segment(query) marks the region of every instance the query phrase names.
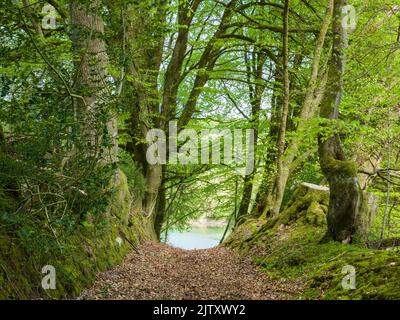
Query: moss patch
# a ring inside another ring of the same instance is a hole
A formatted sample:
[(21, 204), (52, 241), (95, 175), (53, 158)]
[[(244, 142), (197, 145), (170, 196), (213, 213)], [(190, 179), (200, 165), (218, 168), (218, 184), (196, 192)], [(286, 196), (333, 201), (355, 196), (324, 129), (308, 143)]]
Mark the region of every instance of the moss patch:
[[(250, 255), (266, 274), (275, 279), (295, 279), (304, 282), (307, 287), (302, 294), (293, 298), (304, 299), (400, 299), (400, 251), (395, 249), (389, 250), (377, 250), (369, 249), (361, 244), (344, 244), (332, 241), (328, 242), (322, 241), (325, 237), (326, 229), (323, 220), (322, 213), (326, 214), (326, 199), (324, 195), (320, 198), (312, 196), (300, 190), (286, 210), (282, 212), (283, 217), (272, 219), (249, 220), (242, 224), (231, 234), (224, 244), (245, 255)], [(356, 289), (343, 289), (342, 280), (348, 273), (342, 273), (344, 266), (353, 266), (355, 270)]]
[[(259, 227), (257, 235), (248, 236), (240, 240), (236, 234), (234, 238), (230, 238), (227, 245), (236, 249), (242, 254), (250, 254), (254, 260), (267, 275), (275, 279), (296, 279), (307, 283), (307, 289), (297, 298), (302, 299), (400, 299), (400, 252), (395, 250), (385, 251), (368, 249), (362, 246), (343, 244), (336, 242), (320, 243), (325, 234), (325, 228), (300, 224), (295, 224), (288, 227), (272, 232)], [(342, 273), (342, 268), (349, 265), (354, 266), (356, 273), (356, 289), (345, 290), (342, 286), (342, 280), (347, 275)], [(254, 221), (247, 225), (241, 225), (241, 235), (245, 234), (244, 229), (252, 228)]]

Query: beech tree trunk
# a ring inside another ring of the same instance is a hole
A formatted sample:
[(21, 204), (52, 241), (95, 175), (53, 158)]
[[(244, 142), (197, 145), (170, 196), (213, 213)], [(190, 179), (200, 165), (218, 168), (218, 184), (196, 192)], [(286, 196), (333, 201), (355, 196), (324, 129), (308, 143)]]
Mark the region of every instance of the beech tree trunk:
[[(129, 133), (133, 141), (128, 143), (126, 148), (131, 154), (135, 162), (141, 169), (144, 179), (144, 192), (142, 201), (137, 204), (136, 213), (146, 216), (154, 232), (152, 236), (156, 238), (155, 224), (158, 195), (162, 180), (162, 164), (148, 164), (146, 157), (147, 145), (144, 141), (147, 134), (153, 128), (162, 129), (160, 115), (160, 103), (158, 81), (162, 59), (164, 39), (164, 34), (163, 30), (166, 12), (166, 0), (154, 0), (146, 6), (142, 6), (138, 3), (127, 3), (123, 13), (124, 19), (124, 32), (123, 36), (126, 43), (126, 72), (128, 76), (124, 84), (122, 91), (125, 100), (129, 102), (130, 119), (128, 121)], [(149, 8), (155, 8), (154, 14), (148, 15)], [(153, 34), (152, 42), (148, 39)], [(155, 25), (158, 31), (154, 33)]]
[[(111, 163), (117, 161), (118, 144), (117, 135), (117, 118), (115, 112), (111, 107), (104, 104), (109, 100), (105, 99), (108, 94), (107, 75), (108, 56), (104, 39), (104, 23), (100, 14), (101, 6), (101, 1), (97, 0), (91, 2), (90, 6), (83, 5), (76, 1), (72, 1), (70, 6), (71, 10), (71, 21), (74, 28), (72, 34), (72, 38), (73, 44), (77, 57), (75, 61), (76, 71), (76, 75), (75, 86), (82, 98), (76, 98), (76, 102), (79, 107), (77, 111), (82, 124), (81, 134), (85, 149), (89, 149), (88, 155), (97, 157), (102, 156), (105, 163)], [(107, 129), (107, 136), (103, 135), (104, 130), (99, 125), (96, 115), (104, 111), (107, 108), (111, 118), (104, 124)], [(108, 149), (103, 148), (104, 141), (108, 140)]]
[[(258, 83), (262, 83), (263, 68), (267, 57), (265, 53), (256, 53), (255, 47), (254, 50), (251, 54), (251, 61), (247, 57), (247, 53), (245, 53), (245, 57), (247, 70), (249, 92), (249, 96), (252, 108), (251, 109), (251, 116), (249, 120), (254, 131), (254, 149), (256, 153), (259, 128), (259, 115), (261, 108), (262, 96), (265, 90), (265, 86)], [(247, 216), (251, 202), (251, 199), (253, 191), (253, 181), (255, 173), (254, 171), (253, 173), (245, 176), (242, 196), (237, 215), (236, 223), (240, 223), (242, 217)], [(252, 74), (254, 74), (255, 80), (255, 85), (252, 84)]]
[(5, 141), (5, 137), (1, 124), (0, 127), (0, 143)]
[[(357, 173), (357, 166), (355, 162), (346, 160), (338, 134), (333, 134), (329, 137), (325, 137), (320, 133), (319, 140), (319, 152), (321, 168), (330, 186), (330, 198), (328, 214), (328, 233), (335, 240), (349, 243), (361, 227), (361, 213), (363, 206), (363, 194), (359, 184)], [(339, 107), (343, 90), (343, 84), (345, 68), (345, 56), (344, 51), (347, 45), (347, 35), (345, 30), (342, 25), (342, 9), (347, 4), (347, 0), (335, 0), (334, 5), (333, 38), (333, 48), (329, 68), (327, 88), (321, 106), (320, 115), (327, 120), (326, 126), (338, 119), (339, 111)]]
[(283, 48), (282, 52), (283, 78), (283, 86), (284, 90), (283, 95), (283, 103), (281, 113), (280, 130), (279, 130), (277, 147), (278, 151), (277, 156), (277, 174), (275, 184), (275, 198), (274, 204), (272, 207), (272, 215), (275, 216), (279, 214), (285, 188), (286, 184), (282, 178), (288, 175), (285, 171), (290, 170), (284, 165), (283, 158), (285, 150), (286, 140), (287, 121), (289, 109), (290, 95), (290, 85), (288, 59), (289, 51), (288, 45), (289, 41), (289, 8), (290, 0), (285, 0), (284, 3), (283, 18), (284, 22), (283, 27)]
[(157, 199), (156, 210), (154, 216), (154, 227), (157, 238), (160, 239), (162, 227), (166, 219), (166, 193), (164, 187), (165, 176), (165, 172), (166, 166), (162, 166), (161, 178), (161, 182), (159, 190)]

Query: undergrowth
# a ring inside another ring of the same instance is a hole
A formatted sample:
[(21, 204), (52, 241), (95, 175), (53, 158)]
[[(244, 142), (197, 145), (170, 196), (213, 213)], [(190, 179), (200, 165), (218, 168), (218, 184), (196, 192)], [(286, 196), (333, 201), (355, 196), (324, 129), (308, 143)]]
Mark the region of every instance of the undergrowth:
[[(133, 250), (141, 238), (146, 236), (144, 216), (131, 214), (131, 206), (132, 200), (128, 181), (124, 173), (118, 170), (114, 178), (113, 187), (103, 192), (103, 197), (109, 204), (102, 213), (91, 210), (86, 213), (84, 219), (62, 219), (53, 223), (56, 233), (52, 232), (50, 225), (45, 223), (39, 218), (34, 219), (30, 216), (25, 217), (21, 214), (13, 217), (2, 214), (0, 224), (0, 299), (49, 299), (78, 297), (82, 289), (89, 286), (93, 283), (96, 273), (109, 269), (122, 261), (125, 255)], [(42, 285), (42, 279), (46, 274), (42, 274), (42, 268), (47, 265), (54, 266), (56, 271), (56, 290), (43, 290)], [(59, 222), (65, 225), (55, 225)]]

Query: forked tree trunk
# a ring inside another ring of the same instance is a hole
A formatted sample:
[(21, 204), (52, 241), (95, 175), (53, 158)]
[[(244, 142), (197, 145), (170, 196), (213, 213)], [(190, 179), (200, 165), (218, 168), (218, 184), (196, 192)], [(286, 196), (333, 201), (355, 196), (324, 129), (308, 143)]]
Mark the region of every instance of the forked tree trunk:
[(325, 89), (327, 74), (321, 71), (322, 59), (322, 55), (326, 37), (332, 20), (333, 6), (333, 0), (328, 0), (326, 8), (326, 13), (321, 26), (319, 35), (316, 42), (311, 70), (311, 73), (300, 113), (300, 120), (295, 132), (296, 134), (293, 139), (286, 147), (284, 154), (281, 158), (282, 163), (280, 172), (274, 177), (275, 181), (274, 186), (279, 185), (281, 191), (278, 195), (275, 188), (271, 191), (261, 185), (261, 191), (257, 199), (258, 206), (257, 211), (257, 215), (270, 216), (272, 213), (277, 214), (281, 207), (283, 199), (283, 192), (286, 188), (287, 182), (292, 171), (304, 161), (304, 155), (299, 156), (298, 153), (302, 138), (307, 129), (308, 121), (315, 116), (317, 107), (320, 103)]
[[(183, 64), (185, 60), (188, 44), (188, 32), (195, 14), (202, 0), (195, 0), (193, 1), (185, 1), (179, 2), (178, 16), (179, 28), (177, 37), (170, 61), (165, 75), (161, 106), (162, 112), (162, 116), (159, 122), (161, 128), (168, 133), (168, 121), (177, 117), (176, 110), (178, 89), (182, 79)], [(217, 40), (226, 32), (226, 25), (234, 13), (233, 9), (238, 1), (236, 0), (231, 0), (226, 6), (220, 22), (219, 26), (205, 47), (197, 65), (198, 70), (196, 75), (187, 100), (184, 106), (178, 121), (178, 130), (183, 129), (190, 121), (196, 110), (197, 103), (215, 65), (222, 48), (216, 45)], [(154, 197), (152, 193), (155, 189), (147, 189), (145, 196), (144, 207), (156, 209), (152, 211), (155, 232), (158, 234), (165, 219), (164, 207), (165, 209), (166, 195), (164, 192), (159, 192), (158, 197)], [(156, 185), (152, 182), (159, 180), (160, 184), (158, 188), (162, 191), (163, 185), (161, 184), (164, 179), (159, 177), (165, 169), (165, 164), (159, 173), (159, 168), (153, 169), (153, 173), (147, 176), (153, 181), (146, 181), (146, 184), (152, 187)], [(163, 48), (163, 42), (160, 47)], [(157, 202), (152, 204), (153, 200)]]
[[(361, 214), (363, 206), (363, 194), (358, 181), (356, 163), (351, 161), (346, 161), (339, 136), (335, 134), (325, 137), (320, 133), (319, 140), (319, 152), (321, 168), (330, 186), (330, 198), (328, 214), (328, 232), (334, 240), (345, 242), (350, 242), (354, 236), (361, 229)], [(334, 7), (333, 36), (333, 49), (329, 67), (328, 80), (326, 91), (321, 106), (320, 115), (327, 120), (328, 124), (338, 119), (339, 107), (343, 90), (343, 85), (345, 65), (345, 56), (344, 51), (347, 45), (347, 35), (342, 23), (342, 11), (347, 2), (346, 0), (335, 0)]]
[[(150, 164), (146, 158), (147, 145), (144, 141), (150, 130), (155, 128), (160, 129), (161, 121), (159, 115), (159, 99), (158, 80), (162, 59), (164, 40), (164, 32), (156, 32), (151, 41), (147, 37), (152, 34), (155, 25), (159, 28), (163, 28), (166, 15), (166, 0), (154, 0), (144, 7), (138, 2), (127, 3), (123, 14), (124, 18), (127, 62), (126, 72), (129, 77), (125, 82), (122, 92), (130, 103), (129, 108), (130, 112), (129, 127), (129, 133), (133, 141), (127, 145), (127, 149), (141, 169), (144, 179), (144, 192), (142, 200), (137, 206), (136, 210), (147, 217), (153, 232), (152, 237), (156, 239), (155, 223), (157, 216), (157, 201), (162, 179), (162, 164)], [(149, 15), (148, 10), (154, 8), (154, 15)]]

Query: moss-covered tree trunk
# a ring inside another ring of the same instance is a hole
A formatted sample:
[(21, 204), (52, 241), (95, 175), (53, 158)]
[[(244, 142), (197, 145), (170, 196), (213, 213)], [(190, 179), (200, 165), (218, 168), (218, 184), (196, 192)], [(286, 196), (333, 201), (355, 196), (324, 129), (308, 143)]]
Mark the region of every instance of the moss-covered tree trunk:
[[(360, 217), (363, 206), (363, 194), (358, 181), (356, 163), (346, 160), (342, 147), (339, 135), (336, 132), (327, 136), (320, 134), (319, 139), (319, 152), (321, 168), (330, 186), (330, 200), (328, 214), (328, 232), (336, 241), (350, 242), (353, 237), (361, 227)], [(334, 7), (333, 34), (333, 49), (329, 67), (328, 80), (326, 91), (322, 101), (320, 113), (321, 117), (327, 119), (323, 126), (325, 128), (338, 119), (339, 109), (343, 89), (343, 85), (345, 65), (345, 56), (344, 51), (347, 45), (347, 34), (342, 24), (342, 12), (343, 8), (346, 4), (347, 0), (335, 0)]]

